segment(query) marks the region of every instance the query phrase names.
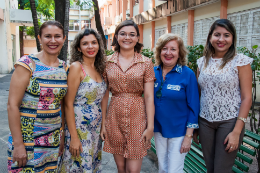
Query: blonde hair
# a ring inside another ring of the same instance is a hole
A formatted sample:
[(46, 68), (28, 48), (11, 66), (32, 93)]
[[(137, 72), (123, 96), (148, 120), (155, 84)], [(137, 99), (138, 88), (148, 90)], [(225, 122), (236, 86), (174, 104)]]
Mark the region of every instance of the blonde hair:
[(162, 64), (162, 61), (160, 57), (161, 51), (164, 46), (170, 41), (174, 40), (177, 41), (179, 49), (179, 57), (177, 63), (177, 64), (185, 66), (186, 64), (187, 66), (187, 57), (188, 51), (184, 45), (182, 38), (179, 35), (171, 33), (167, 33), (159, 37), (159, 38), (156, 44), (155, 49), (155, 57), (154, 55), (155, 61), (155, 65), (157, 66)]

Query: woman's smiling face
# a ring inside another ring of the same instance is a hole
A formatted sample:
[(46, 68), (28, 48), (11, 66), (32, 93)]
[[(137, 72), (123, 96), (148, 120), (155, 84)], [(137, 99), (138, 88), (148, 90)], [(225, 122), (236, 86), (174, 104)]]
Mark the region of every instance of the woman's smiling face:
[(163, 66), (172, 67), (172, 68), (176, 65), (179, 58), (179, 48), (178, 44), (176, 40), (172, 40), (170, 41), (164, 45), (162, 49), (161, 48), (161, 52), (160, 56), (163, 64)]
[(222, 53), (226, 53), (229, 49), (233, 43), (233, 35), (223, 27), (217, 26), (215, 30), (213, 32), (210, 39), (210, 43), (211, 43), (215, 50), (215, 53), (221, 52)]
[(120, 49), (129, 50), (135, 49), (134, 48), (138, 41), (139, 37), (138, 35), (137, 37), (137, 32), (134, 26), (126, 26), (122, 27), (119, 31), (117, 36), (116, 34), (116, 39), (117, 39), (119, 46), (120, 44)]
[(87, 57), (88, 58), (95, 58), (99, 50), (99, 45), (98, 41), (94, 35), (93, 34), (89, 34), (89, 35), (83, 37), (80, 41), (80, 48), (77, 49), (81, 52), (82, 52), (83, 56)]

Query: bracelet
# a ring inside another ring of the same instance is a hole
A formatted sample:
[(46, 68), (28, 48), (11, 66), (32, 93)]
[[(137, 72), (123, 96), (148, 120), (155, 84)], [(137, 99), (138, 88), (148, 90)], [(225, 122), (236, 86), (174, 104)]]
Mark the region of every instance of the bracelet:
[(247, 118), (239, 117), (236, 119), (241, 120), (245, 123), (247, 122)]
[(191, 138), (194, 136), (186, 134), (185, 136)]

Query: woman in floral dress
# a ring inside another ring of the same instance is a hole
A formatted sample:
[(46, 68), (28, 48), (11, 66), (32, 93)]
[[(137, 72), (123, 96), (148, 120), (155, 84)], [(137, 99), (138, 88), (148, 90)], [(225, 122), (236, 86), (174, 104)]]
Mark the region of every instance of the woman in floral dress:
[(77, 34), (71, 47), (72, 56), (70, 61), (71, 63), (68, 79), (68, 92), (65, 98), (66, 126), (65, 129), (65, 152), (62, 160), (61, 171), (65, 173), (69, 172), (82, 173), (97, 173), (101, 172), (101, 156), (102, 142), (100, 138), (100, 133), (102, 114), (102, 110), (101, 106), (103, 97), (106, 91), (106, 85), (101, 76), (105, 68), (104, 49), (100, 35), (92, 29), (85, 29)]
[(24, 173), (53, 172), (57, 171), (61, 131), (61, 126), (63, 117), (60, 116), (60, 110), (63, 110), (62, 100), (66, 93), (67, 89), (67, 69), (65, 63), (57, 58), (62, 47), (66, 37), (62, 25), (56, 21), (49, 21), (42, 24), (38, 37), (42, 45), (42, 51), (33, 55), (24, 56), (17, 61), (15, 65), (15, 70), (11, 79), (8, 102), (8, 115), (9, 125), (11, 133), (8, 140), (8, 173)]

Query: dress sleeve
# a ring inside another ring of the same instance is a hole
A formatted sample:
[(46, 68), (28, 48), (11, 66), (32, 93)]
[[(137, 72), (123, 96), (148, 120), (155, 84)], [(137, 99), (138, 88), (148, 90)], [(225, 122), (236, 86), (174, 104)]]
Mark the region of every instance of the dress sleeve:
[(151, 81), (155, 81), (156, 77), (155, 79), (154, 66), (151, 60), (147, 58), (147, 61), (145, 61), (145, 68), (144, 79), (144, 83), (150, 82)]
[(21, 65), (22, 66), (28, 70), (29, 70), (32, 76), (33, 68), (33, 64), (31, 59), (27, 56), (25, 56), (21, 57), (15, 64), (14, 66), (16, 69), (17, 65)]
[(253, 61), (253, 58), (251, 58), (243, 54), (238, 54), (237, 57), (238, 55), (236, 62), (236, 67), (239, 66), (244, 66), (250, 64), (251, 65)]
[(198, 89), (198, 85), (196, 77), (194, 73), (192, 71), (190, 77), (189, 82), (188, 82), (186, 90), (187, 100), (188, 106), (190, 111), (189, 112), (187, 124), (188, 129), (189, 128), (195, 128), (193, 129), (199, 128), (198, 124), (198, 120), (200, 107), (199, 93)]

